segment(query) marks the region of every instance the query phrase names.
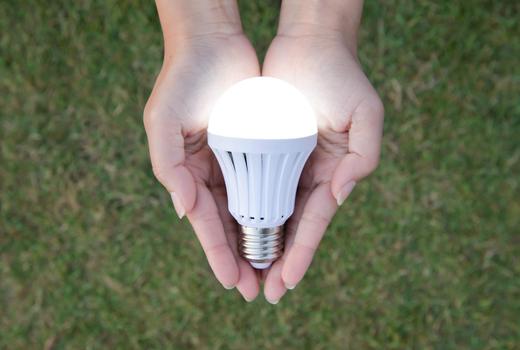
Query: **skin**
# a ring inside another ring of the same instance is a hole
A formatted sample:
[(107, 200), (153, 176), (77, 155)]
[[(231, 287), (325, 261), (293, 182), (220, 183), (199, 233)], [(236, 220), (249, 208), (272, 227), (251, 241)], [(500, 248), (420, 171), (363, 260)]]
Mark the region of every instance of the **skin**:
[(286, 225), (286, 249), (283, 257), (261, 274), (256, 273), (249, 264), (238, 256), (236, 247), (237, 225), (227, 211), (227, 200), (221, 172), (206, 142), (206, 128), (211, 106), (226, 88), (243, 79), (261, 74), (253, 48), (242, 32), (236, 4), (232, 1), (215, 1), (156, 0), (165, 42), (164, 63), (146, 107), (144, 117), (154, 174), (170, 193), (175, 191), (174, 204), (181, 217), (185, 212), (204, 250), (217, 279), (227, 288), (235, 286), (247, 301), (253, 300), (258, 295), (260, 279), (265, 278), (264, 293), (267, 300), (275, 304), (289, 290), (300, 282), (308, 268), (328, 224), (355, 184), (375, 169), (378, 163), (383, 123), (383, 107), (380, 99), (361, 69), (356, 54), (356, 38), (363, 1), (342, 1), (338, 0), (308, 1), (285, 0), (282, 5), (278, 34), (270, 46), (262, 70), (262, 75), (276, 77), (290, 82), (306, 95), (317, 114), (319, 130), (318, 145), (307, 163), (301, 178), (294, 213)]

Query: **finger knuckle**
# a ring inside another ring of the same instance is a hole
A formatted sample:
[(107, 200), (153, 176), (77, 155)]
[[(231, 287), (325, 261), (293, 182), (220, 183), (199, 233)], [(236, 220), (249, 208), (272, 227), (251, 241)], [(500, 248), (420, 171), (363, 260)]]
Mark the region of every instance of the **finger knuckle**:
[(229, 245), (225, 242), (221, 242), (207, 247), (206, 250), (206, 255), (208, 255), (208, 257), (218, 256), (223, 254), (227, 254), (229, 251)]
[(297, 241), (293, 244), (296, 246), (305, 251), (307, 251), (311, 254), (314, 254), (317, 249), (317, 247), (318, 243), (314, 244), (311, 244), (307, 242), (301, 242)]
[(373, 112), (373, 113), (376, 117), (383, 118), (385, 111), (384, 105), (382, 101), (376, 93), (370, 100), (369, 104), (370, 108)]
[(367, 175), (375, 171), (377, 168), (379, 164), (379, 156), (379, 155), (366, 160), (365, 168), (366, 170)]
[(155, 177), (159, 182), (164, 183), (166, 183), (165, 182), (167, 178), (167, 171), (163, 166), (157, 165), (152, 165), (152, 170)]
[(144, 109), (143, 114), (143, 121), (145, 128), (147, 128), (151, 125), (160, 117), (160, 113), (158, 109), (155, 105), (155, 104), (150, 101), (148, 101)]
[(303, 214), (301, 218), (301, 222), (319, 226), (327, 226), (329, 222), (328, 218), (318, 213), (314, 212), (308, 212)]
[(214, 228), (216, 230), (222, 230), (223, 226), (222, 221), (218, 213), (206, 210), (194, 210), (192, 214), (191, 213), (191, 218), (192, 220), (197, 222), (204, 223), (205, 226), (208, 227)]

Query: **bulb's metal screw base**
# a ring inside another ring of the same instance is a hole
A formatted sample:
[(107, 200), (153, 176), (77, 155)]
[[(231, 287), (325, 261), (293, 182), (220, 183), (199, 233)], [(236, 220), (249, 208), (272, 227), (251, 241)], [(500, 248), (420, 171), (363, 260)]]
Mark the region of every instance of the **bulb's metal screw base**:
[(283, 226), (279, 226), (270, 228), (256, 228), (240, 225), (239, 241), (239, 245), (238, 249), (241, 256), (252, 264), (256, 268), (266, 268), (270, 266), (270, 264), (282, 256), (284, 247), (284, 235)]

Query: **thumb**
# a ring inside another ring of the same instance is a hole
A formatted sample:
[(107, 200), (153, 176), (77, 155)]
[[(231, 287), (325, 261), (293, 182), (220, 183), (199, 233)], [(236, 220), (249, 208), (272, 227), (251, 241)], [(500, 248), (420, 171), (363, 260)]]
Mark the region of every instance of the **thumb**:
[(191, 173), (184, 165), (185, 156), (184, 147), (184, 139), (181, 130), (180, 124), (173, 118), (154, 114), (154, 112), (145, 111), (144, 121), (148, 140), (150, 156), (154, 175), (158, 180), (168, 191), (171, 195), (177, 214), (181, 218), (194, 207), (196, 199), (196, 188), (195, 181)]
[(384, 110), (381, 100), (377, 96), (366, 100), (358, 106), (352, 116), (352, 120), (349, 131), (348, 152), (346, 156), (340, 161), (333, 174), (331, 184), (331, 191), (340, 206), (351, 192), (357, 182), (374, 171), (378, 164), (379, 160), (383, 126)]

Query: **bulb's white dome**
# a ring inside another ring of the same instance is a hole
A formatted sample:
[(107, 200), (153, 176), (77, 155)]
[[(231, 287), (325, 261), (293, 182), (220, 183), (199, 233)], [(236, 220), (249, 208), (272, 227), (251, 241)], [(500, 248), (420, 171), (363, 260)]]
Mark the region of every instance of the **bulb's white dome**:
[(290, 84), (282, 80), (270, 77), (255, 77), (238, 82), (227, 90), (217, 101), (209, 119), (208, 132), (212, 134), (227, 137), (250, 139), (290, 139), (306, 137), (317, 133), (316, 119), (313, 110), (303, 94)]

